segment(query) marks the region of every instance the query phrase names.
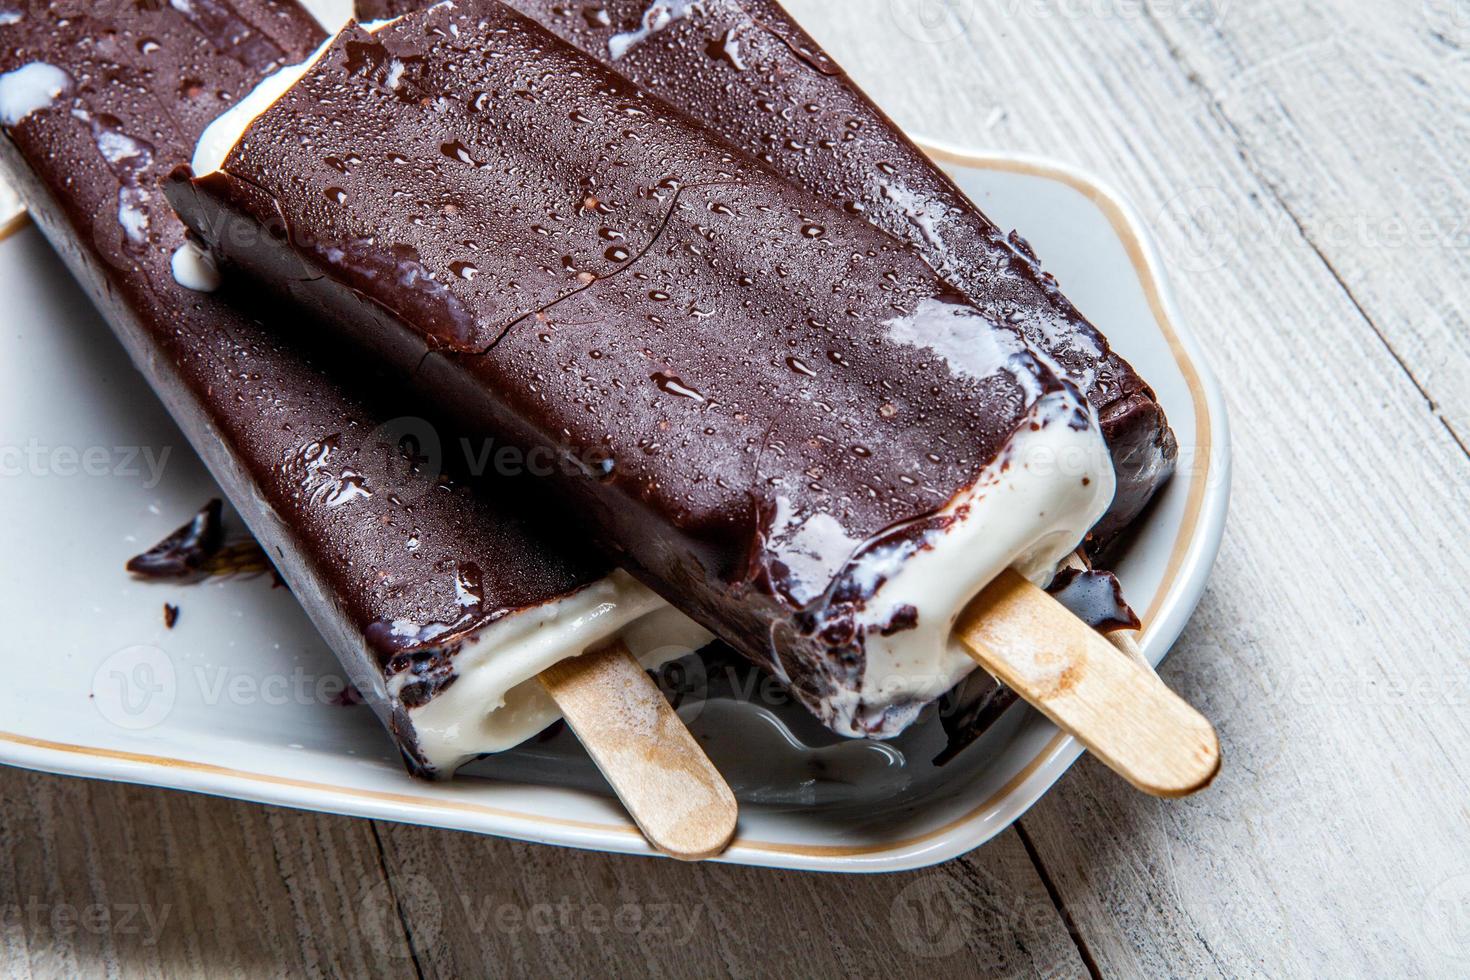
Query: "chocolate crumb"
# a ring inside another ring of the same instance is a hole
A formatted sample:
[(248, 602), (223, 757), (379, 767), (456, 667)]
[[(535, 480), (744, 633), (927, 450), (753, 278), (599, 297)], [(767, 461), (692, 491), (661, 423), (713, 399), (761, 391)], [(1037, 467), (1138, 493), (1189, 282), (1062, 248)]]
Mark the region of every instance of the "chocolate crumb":
[(180, 612), (179, 607), (171, 604), (165, 603), (163, 609), (164, 621), (166, 628), (173, 629), (178, 620)]

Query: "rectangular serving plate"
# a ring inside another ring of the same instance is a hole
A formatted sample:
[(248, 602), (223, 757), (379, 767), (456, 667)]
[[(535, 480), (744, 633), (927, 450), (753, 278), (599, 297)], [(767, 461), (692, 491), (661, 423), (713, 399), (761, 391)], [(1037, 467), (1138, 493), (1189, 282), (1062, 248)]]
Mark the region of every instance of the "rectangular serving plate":
[[(36, 229), (1, 217), (0, 290), (9, 311), (0, 341), (0, 544), (0, 587), (8, 622), (6, 651), (19, 672), (0, 730), (0, 762), (47, 771), (148, 784), (334, 813), (423, 824), (545, 843), (625, 853), (651, 853), (573, 740), (562, 735), (479, 763), (456, 781), (431, 785), (410, 779), (368, 709), (340, 705), (341, 670), (290, 594), (264, 575), (180, 586), (135, 582), (121, 569), (125, 560), (171, 531), (219, 489)], [(1026, 811), (1078, 757), (1081, 748), (1029, 708), (1013, 708), (981, 740), (942, 768), (929, 763), (944, 741), (934, 718), (896, 743), (840, 743), (763, 705), (714, 701), (681, 709), (743, 801), (740, 829), (723, 862), (856, 873), (899, 870), (937, 863), (983, 844)], [(1172, 307), (1157, 256), (1133, 210), (1087, 175), (1037, 159), (980, 155), (934, 145), (926, 147), (988, 215), (1025, 233), (1070, 296), (1155, 387), (1182, 442), (1179, 471), (1129, 542), (1118, 571), (1147, 626), (1143, 647), (1153, 663), (1162, 659), (1199, 599), (1219, 543), (1229, 495), (1229, 441), (1220, 392)], [(161, 609), (166, 601), (182, 609), (176, 629), (165, 629)]]

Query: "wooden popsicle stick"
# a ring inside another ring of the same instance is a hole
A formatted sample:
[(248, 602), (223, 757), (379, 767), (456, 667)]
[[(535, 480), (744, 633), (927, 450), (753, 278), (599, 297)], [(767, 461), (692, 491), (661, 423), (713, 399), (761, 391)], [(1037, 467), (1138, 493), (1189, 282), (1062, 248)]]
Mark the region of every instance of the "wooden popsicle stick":
[(718, 855), (727, 847), (734, 834), (739, 809), (732, 791), (654, 682), (622, 642), (562, 661), (541, 672), (539, 679), (648, 841), (661, 852), (682, 860), (698, 860)]
[(1009, 569), (985, 589), (961, 615), (955, 634), (983, 667), (1084, 745), (1105, 764), (1142, 791), (1161, 797), (1185, 796), (1206, 787), (1220, 769), (1219, 741), (1211, 724), (1167, 687), (1153, 672), (1128, 657), (1119, 657), (1117, 649), (1044, 591)]
[(1122, 629), (1105, 634), (1104, 638), (1116, 649), (1122, 652), (1140, 666), (1152, 674), (1156, 674), (1155, 668), (1148, 662), (1136, 637), (1133, 630)]

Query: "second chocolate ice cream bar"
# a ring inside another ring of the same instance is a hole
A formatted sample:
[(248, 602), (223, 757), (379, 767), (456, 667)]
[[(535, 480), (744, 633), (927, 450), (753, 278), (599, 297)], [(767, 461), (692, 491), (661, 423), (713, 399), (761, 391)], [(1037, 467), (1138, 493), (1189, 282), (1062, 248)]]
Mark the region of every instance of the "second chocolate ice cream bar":
[(893, 735), (974, 666), (949, 633), (965, 603), (1007, 566), (1044, 580), (1108, 507), (1114, 475), (1093, 411), (1076, 387), (1037, 357), (1014, 325), (966, 300), (907, 245), (765, 170), (678, 113), (497, 2), (444, 4), (373, 32), (349, 28), (297, 80), (289, 73), (205, 137), (195, 163), (197, 181), (177, 174), (168, 195), (192, 228), (232, 263), (281, 290), (415, 376), (459, 421), (576, 463), (555, 483), (564, 512), (579, 517), (626, 568), (755, 660), (771, 667), (833, 730), (850, 735)]
[[(789, 179), (911, 244), (941, 275), (981, 309), (1016, 324), (1038, 348), (1056, 360), (1087, 394), (1097, 411), (1114, 460), (1117, 488), (1113, 503), (1091, 535), (1090, 549), (1103, 549), (1137, 516), (1174, 469), (1178, 443), (1151, 388), (1067, 299), (1020, 237), (1002, 231), (975, 207), (847, 76), (775, 0), (592, 0), (583, 4), (552, 0), (507, 0), (508, 4), (625, 77), (676, 106)], [(358, 9), (365, 20), (397, 16), (428, 5), (414, 0), (359, 0)]]
[(19, 187), (35, 219), (81, 281), (395, 739), (412, 772), (446, 777), (469, 758), (509, 748), (551, 724), (559, 715), (535, 676), (551, 664), (620, 638), (650, 665), (705, 644), (708, 635), (577, 541), (540, 526), (508, 498), (506, 481), (445, 478), (456, 438), (404, 409), (373, 372), (283, 339), (272, 326), (298, 313), (225, 288), (159, 193), (159, 183), (215, 116), (276, 70), (307, 57), (326, 37), (297, 4), (275, 0), (197, 1), (191, 4), (34, 4), (0, 20), (0, 161)]

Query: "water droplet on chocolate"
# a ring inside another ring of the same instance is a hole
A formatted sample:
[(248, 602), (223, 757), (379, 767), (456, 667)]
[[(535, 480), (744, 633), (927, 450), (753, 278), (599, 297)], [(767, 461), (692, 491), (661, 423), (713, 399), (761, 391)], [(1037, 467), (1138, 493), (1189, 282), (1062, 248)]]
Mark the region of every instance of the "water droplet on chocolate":
[(657, 372), (650, 377), (660, 389), (669, 394), (702, 402), (705, 400), (702, 394), (685, 383), (678, 376), (665, 372)]
[(472, 166), (478, 166), (478, 162), (472, 157), (467, 147), (458, 141), (441, 144), (441, 153), (448, 158)]
[(346, 190), (339, 187), (327, 187), (324, 192), (324, 196), (329, 200), (339, 205), (345, 205), (348, 198)]
[(812, 377), (817, 374), (812, 368), (799, 358), (793, 356), (786, 359), (786, 363), (789, 368), (797, 373)]
[(466, 281), (471, 281), (478, 275), (479, 271), (478, 267), (469, 262), (457, 261), (450, 264), (450, 270), (453, 274)]

